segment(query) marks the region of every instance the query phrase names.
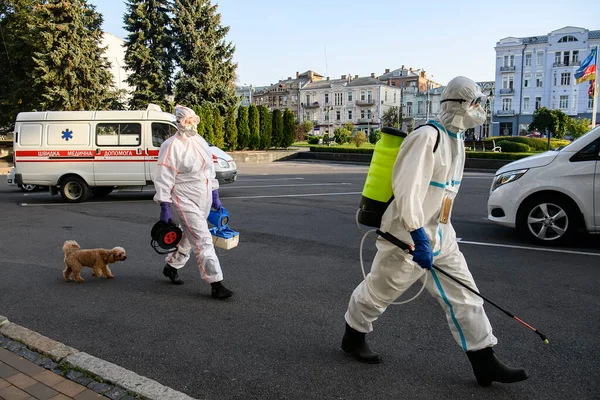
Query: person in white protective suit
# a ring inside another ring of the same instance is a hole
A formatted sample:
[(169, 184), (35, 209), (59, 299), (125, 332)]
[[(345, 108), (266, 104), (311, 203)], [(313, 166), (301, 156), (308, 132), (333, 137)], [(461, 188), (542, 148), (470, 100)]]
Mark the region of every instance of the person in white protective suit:
[(233, 292), (222, 285), (223, 276), (219, 260), (216, 254), (207, 222), (208, 215), (212, 207), (218, 210), (221, 206), (218, 191), (219, 185), (215, 172), (212, 154), (206, 141), (197, 134), (198, 116), (190, 108), (177, 105), (175, 110), (178, 132), (161, 144), (154, 180), (156, 192), (153, 200), (161, 205), (160, 221), (167, 222), (172, 219), (170, 212), (172, 208), (183, 230), (183, 237), (177, 247), (176, 251), (167, 256), (163, 274), (170, 279), (173, 284), (183, 284), (178, 275), (178, 269), (182, 268), (189, 259), (192, 250), (196, 255), (202, 278), (211, 285), (211, 294), (213, 298), (224, 299), (232, 296)]
[(461, 183), (465, 160), (464, 131), (485, 123), (486, 115), (481, 105), (485, 98), (476, 82), (464, 77), (457, 77), (450, 81), (441, 96), (441, 111), (439, 117), (409, 134), (402, 143), (392, 171), (393, 200), (383, 215), (380, 229), (413, 246), (413, 255), (408, 254), (382, 238), (378, 238), (376, 245), (378, 250), (369, 273), (353, 292), (345, 315), (346, 329), (342, 342), (342, 349), (363, 363), (381, 363), (380, 355), (371, 351), (365, 340), (365, 334), (373, 331), (373, 324), (392, 303), (415, 282), (429, 274), (425, 287), (443, 308), (453, 337), (469, 358), (478, 383), (483, 386), (490, 385), (493, 381), (507, 383), (522, 381), (528, 378), (526, 370), (509, 368), (497, 359), (492, 349), (497, 342), (483, 307), (483, 300), (431, 268), (433, 263), (471, 288), (478, 290), (458, 245), (455, 232), (450, 221), (452, 204)]

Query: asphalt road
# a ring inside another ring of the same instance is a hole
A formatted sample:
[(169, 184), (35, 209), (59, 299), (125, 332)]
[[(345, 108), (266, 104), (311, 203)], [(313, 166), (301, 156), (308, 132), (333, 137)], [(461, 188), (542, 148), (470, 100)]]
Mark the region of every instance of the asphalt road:
[[(368, 337), (372, 348), (382, 353), (384, 364), (362, 365), (344, 355), (339, 348), (344, 326), (343, 317), (350, 294), (362, 278), (358, 260), (361, 234), (354, 221), (367, 168), (362, 166), (280, 162), (267, 165), (240, 165), (239, 181), (220, 190), (222, 202), (231, 214), (231, 227), (240, 231), (240, 246), (230, 251), (218, 250), (228, 287), (236, 292), (230, 301), (215, 301), (192, 261), (179, 273), (186, 285), (174, 287), (162, 276), (163, 258), (151, 250), (149, 233), (159, 214), (159, 207), (152, 202), (153, 193), (115, 193), (104, 199), (76, 205), (62, 204), (60, 197), (42, 193), (25, 194), (6, 186), (5, 176), (0, 184), (3, 256), (0, 262), (0, 313), (26, 327), (201, 399), (597, 399), (600, 386), (599, 329), (600, 238), (587, 238), (574, 247), (554, 251), (530, 246), (516, 238), (513, 231), (486, 222), (486, 200), (491, 178), (490, 174), (467, 173), (452, 216), (454, 225), (463, 242), (461, 246), (481, 292), (549, 336), (550, 344), (546, 345), (533, 333), (487, 304), (486, 309), (499, 342), (495, 352), (506, 364), (526, 367), (531, 379), (522, 383), (481, 388), (476, 385), (467, 357), (453, 340), (440, 307), (427, 293), (408, 305), (390, 307)], [(76, 239), (84, 248), (123, 246), (130, 255), (127, 261), (111, 266), (115, 280), (92, 278), (90, 269), (84, 270), (84, 284), (64, 283), (61, 245), (66, 239)], [(370, 238), (365, 249), (365, 260), (372, 260), (374, 245)], [(419, 289), (412, 287), (407, 296)]]

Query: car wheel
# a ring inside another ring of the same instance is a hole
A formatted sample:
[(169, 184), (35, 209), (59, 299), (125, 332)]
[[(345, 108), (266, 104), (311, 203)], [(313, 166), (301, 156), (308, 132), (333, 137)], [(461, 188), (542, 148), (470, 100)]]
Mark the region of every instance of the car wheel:
[(91, 195), (91, 191), (88, 185), (82, 179), (78, 177), (72, 176), (73, 177), (68, 177), (61, 181), (60, 193), (64, 201), (71, 203), (77, 203), (86, 201)]
[(576, 206), (570, 201), (558, 196), (537, 196), (527, 201), (522, 208), (518, 220), (518, 229), (521, 234), (534, 243), (547, 246), (560, 245), (572, 242), (575, 238), (580, 225), (580, 221), (578, 217), (579, 213)]
[(113, 191), (114, 187), (110, 186), (100, 186), (98, 187), (93, 187), (92, 186), (91, 191), (94, 197), (104, 197), (111, 193)]
[(32, 192), (38, 189), (38, 186), (33, 184), (27, 184), (23, 185), (19, 185), (20, 189), (25, 192)]

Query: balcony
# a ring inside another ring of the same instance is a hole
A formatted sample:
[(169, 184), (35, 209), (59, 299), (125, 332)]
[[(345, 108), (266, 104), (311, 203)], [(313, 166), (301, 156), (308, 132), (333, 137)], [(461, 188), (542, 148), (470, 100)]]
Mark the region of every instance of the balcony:
[(513, 110), (498, 110), (496, 114), (496, 115), (501, 116), (513, 116), (515, 115), (515, 111)]
[(568, 67), (578, 67), (582, 64), (581, 63), (580, 61), (575, 61), (573, 62), (564, 63), (558, 62), (554, 62), (553, 64), (553, 68)]
[(514, 66), (502, 66), (501, 68), (500, 66), (500, 71), (503, 72), (512, 72), (516, 70), (516, 67)]
[(320, 106), (318, 102), (314, 102), (309, 104), (301, 103), (301, 105), (306, 109), (310, 109), (319, 108), (319, 106)]
[(513, 94), (514, 92), (514, 88), (503, 88), (499, 91), (501, 95), (504, 94)]
[(375, 119), (371, 118), (359, 118), (357, 121), (358, 124), (371, 124), (376, 123)]
[(370, 98), (368, 98), (364, 100), (356, 100), (355, 103), (358, 106), (373, 106), (375, 103), (374, 99)]

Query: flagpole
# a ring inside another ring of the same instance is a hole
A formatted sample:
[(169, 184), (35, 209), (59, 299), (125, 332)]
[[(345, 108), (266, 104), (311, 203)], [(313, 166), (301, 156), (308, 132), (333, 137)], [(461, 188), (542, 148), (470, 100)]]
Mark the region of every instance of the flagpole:
[(596, 74), (594, 82), (593, 95), (593, 101), (592, 118), (591, 129), (594, 129), (596, 126), (597, 101), (598, 97), (598, 78), (600, 77), (598, 71), (598, 45), (596, 48), (596, 58), (595, 62), (596, 68)]

